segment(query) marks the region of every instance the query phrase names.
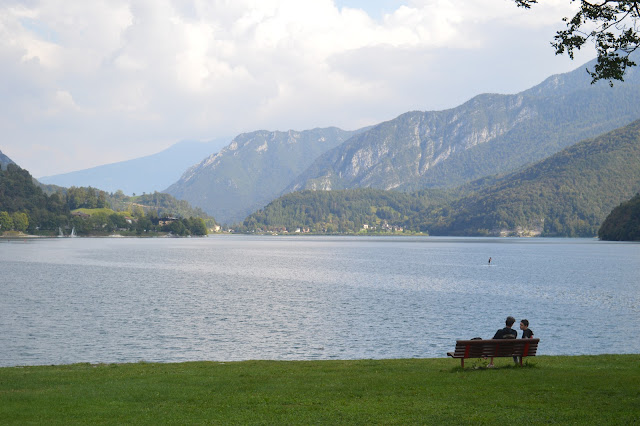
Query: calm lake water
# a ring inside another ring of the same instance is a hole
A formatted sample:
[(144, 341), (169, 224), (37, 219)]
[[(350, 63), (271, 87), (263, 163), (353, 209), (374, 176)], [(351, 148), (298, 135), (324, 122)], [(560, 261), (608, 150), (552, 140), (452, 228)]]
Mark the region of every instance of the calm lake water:
[(59, 238), (0, 241), (0, 366), (113, 362), (274, 359), (285, 360), (445, 357), (459, 338), (490, 337), (502, 326), (507, 315), (528, 319), (536, 337), (541, 338), (539, 354), (640, 353), (640, 340), (633, 338), (640, 329), (640, 244), (571, 239), (510, 239), (406, 237), (276, 237), (216, 236), (198, 239)]

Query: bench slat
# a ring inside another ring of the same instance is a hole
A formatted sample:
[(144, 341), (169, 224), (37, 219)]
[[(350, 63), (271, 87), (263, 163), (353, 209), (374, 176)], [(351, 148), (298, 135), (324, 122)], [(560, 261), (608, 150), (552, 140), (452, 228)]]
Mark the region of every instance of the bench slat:
[(523, 357), (536, 355), (539, 339), (505, 339), (473, 340), (457, 340), (454, 351), (446, 354), (455, 358), (470, 358), (509, 357), (516, 356)]

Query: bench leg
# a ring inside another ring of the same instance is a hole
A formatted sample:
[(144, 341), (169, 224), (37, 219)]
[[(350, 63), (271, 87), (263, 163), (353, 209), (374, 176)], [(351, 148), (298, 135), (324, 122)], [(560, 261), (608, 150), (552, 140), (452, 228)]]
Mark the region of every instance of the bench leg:
[(461, 358), (461, 368), (465, 369), (464, 368), (464, 358)]

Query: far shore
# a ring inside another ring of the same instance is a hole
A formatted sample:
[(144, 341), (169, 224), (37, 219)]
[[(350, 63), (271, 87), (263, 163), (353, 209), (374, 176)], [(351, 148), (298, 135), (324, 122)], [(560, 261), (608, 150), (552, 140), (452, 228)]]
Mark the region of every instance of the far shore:
[[(0, 234), (0, 240), (12, 240), (40, 238), (46, 239), (65, 238), (204, 238), (213, 236), (232, 235), (252, 236), (275, 237), (289, 237), (293, 238), (303, 236), (334, 236), (357, 237), (431, 237), (454, 238), (489, 238), (533, 240), (542, 239), (553, 239), (566, 238), (568, 237), (538, 236), (457, 236), (439, 235), (435, 236), (424, 233), (328, 233), (255, 233), (229, 232), (213, 232), (206, 235), (191, 235), (183, 236), (173, 235), (169, 233), (157, 232), (142, 234), (128, 233), (77, 235), (37, 235), (11, 231), (6, 231)], [(585, 240), (593, 239), (599, 240), (597, 236), (591, 237), (573, 237)]]

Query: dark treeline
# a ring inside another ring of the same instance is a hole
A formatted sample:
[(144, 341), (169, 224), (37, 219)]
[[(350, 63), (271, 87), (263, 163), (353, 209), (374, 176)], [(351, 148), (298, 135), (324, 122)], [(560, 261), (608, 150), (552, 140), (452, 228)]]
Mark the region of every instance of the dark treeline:
[(282, 228), (292, 229), (305, 228), (311, 232), (320, 233), (386, 232), (391, 231), (409, 230), (417, 232), (424, 231), (419, 226), (420, 216), (438, 201), (446, 200), (450, 195), (446, 192), (438, 190), (424, 191), (421, 196), (400, 192), (365, 188), (361, 189), (328, 191), (305, 191), (290, 193), (272, 202), (263, 209), (249, 216), (244, 222), (240, 230), (247, 232), (263, 232), (276, 231)]
[(598, 232), (599, 238), (603, 240), (620, 241), (640, 241), (640, 193), (631, 199), (621, 204), (612, 211), (606, 218)]
[(33, 232), (40, 229), (54, 230), (60, 226), (67, 224), (70, 218), (70, 210), (63, 197), (58, 194), (48, 196), (38, 187), (34, 184), (32, 176), (25, 170), (14, 164), (8, 164), (6, 170), (0, 170), (0, 231), (15, 230)]
[(120, 193), (112, 194), (90, 187), (73, 187), (69, 188), (47, 187), (50, 194), (45, 193), (34, 181), (30, 174), (15, 164), (9, 164), (5, 170), (0, 170), (0, 232), (15, 231), (46, 235), (54, 235), (64, 230), (69, 233), (72, 228), (79, 235), (98, 235), (107, 234), (117, 231), (133, 233), (138, 235), (151, 232), (170, 232), (175, 235), (207, 235), (207, 222), (214, 224), (216, 222), (199, 209), (192, 209), (186, 202), (177, 200), (170, 195), (157, 193), (135, 197), (120, 196)]
[(347, 233), (361, 230), (365, 224), (371, 227), (385, 223), (398, 224), (406, 220), (411, 200), (409, 194), (370, 189), (355, 190), (321, 191), (306, 191), (291, 193), (274, 201), (264, 208), (248, 217), (243, 224), (245, 231), (273, 231), (279, 228), (309, 228), (311, 232), (322, 233)]

